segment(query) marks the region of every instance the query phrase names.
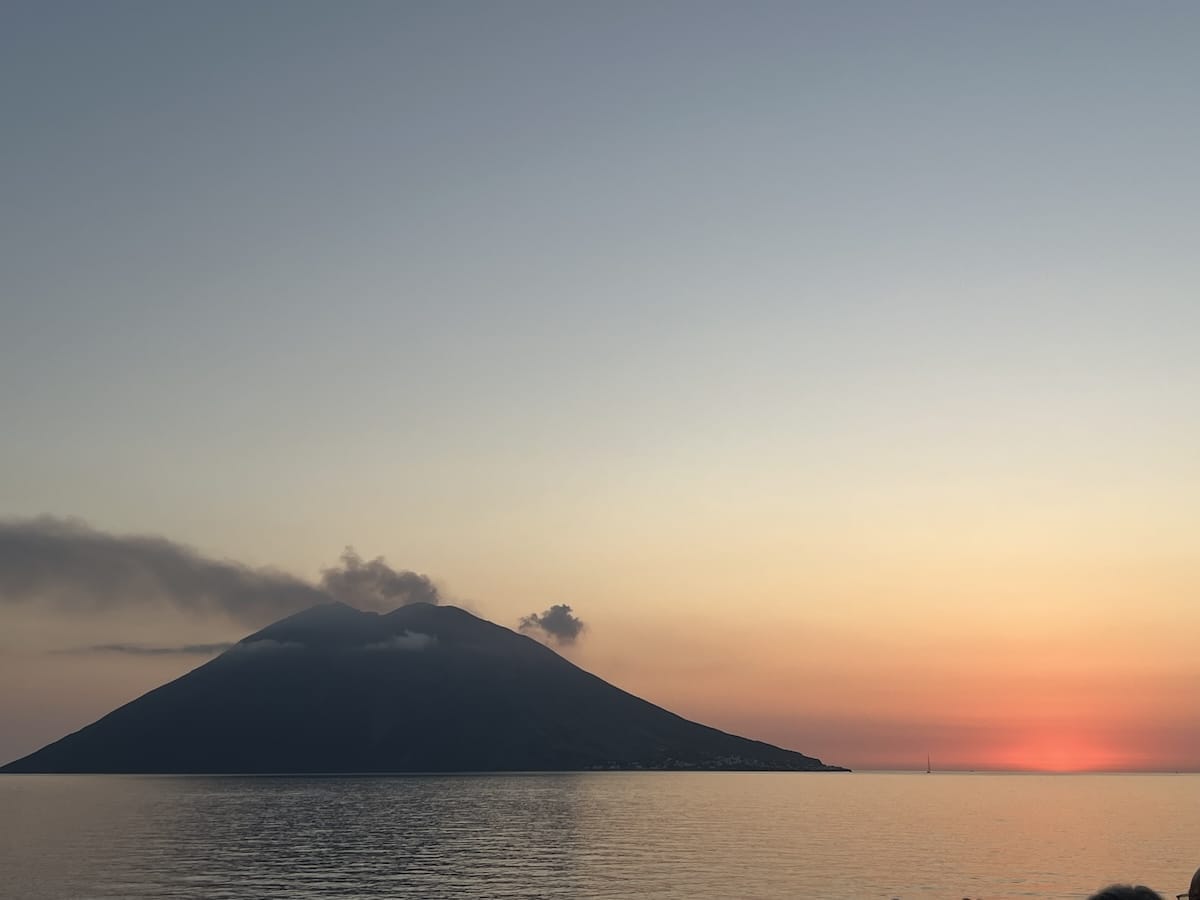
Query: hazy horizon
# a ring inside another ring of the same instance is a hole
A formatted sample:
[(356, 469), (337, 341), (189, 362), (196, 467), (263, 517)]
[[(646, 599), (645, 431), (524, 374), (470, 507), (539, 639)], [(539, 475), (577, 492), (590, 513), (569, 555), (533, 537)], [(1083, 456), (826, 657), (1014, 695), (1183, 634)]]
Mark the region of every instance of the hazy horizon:
[[(354, 578), (322, 586), (348, 546), (393, 568), (396, 590), (426, 590), (508, 627), (579, 629), (558, 652), (609, 682), (691, 719), (858, 769), (939, 768), (1200, 771), (1200, 603), (1200, 345), (1196, 159), (1200, 159), (1200, 7), (1193, 4), (717, 3), (114, 3), (6, 3), (0, 37), (4, 217), (0, 238), (0, 584), (0, 760), (24, 755), (197, 665), (210, 649), (250, 633), (238, 598), (272, 596), (280, 609), (314, 591), (356, 591)], [(189, 548), (200, 561), (165, 603), (134, 557), (34, 592), (20, 522), (78, 518), (123, 553), (128, 535)]]

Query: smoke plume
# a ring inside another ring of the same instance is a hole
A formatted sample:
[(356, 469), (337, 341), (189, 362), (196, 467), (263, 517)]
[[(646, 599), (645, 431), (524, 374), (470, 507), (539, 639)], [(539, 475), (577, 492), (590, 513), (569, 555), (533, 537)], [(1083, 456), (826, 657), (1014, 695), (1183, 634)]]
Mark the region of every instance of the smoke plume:
[(365, 563), (352, 547), (347, 547), (341, 556), (341, 566), (323, 569), (320, 587), (334, 599), (362, 609), (390, 610), (403, 605), (418, 602), (438, 604), (441, 600), (438, 590), (428, 577), (411, 571), (398, 571), (391, 568), (381, 556)]
[(277, 570), (252, 568), (236, 562), (208, 558), (183, 545), (158, 537), (113, 535), (98, 531), (79, 521), (44, 517), (35, 519), (0, 521), (0, 604), (44, 603), (66, 612), (98, 613), (133, 608), (171, 607), (196, 616), (219, 614), (256, 627), (311, 606), (338, 600), (364, 609), (382, 611), (417, 601), (436, 603), (441, 599), (435, 586), (423, 575), (390, 568), (381, 556), (366, 563), (350, 547), (342, 554), (341, 565), (324, 570), (319, 585)]
[(584, 622), (572, 613), (571, 606), (564, 604), (556, 604), (541, 613), (532, 613), (520, 619), (519, 630), (528, 634), (541, 634), (561, 645), (574, 644), (585, 627)]

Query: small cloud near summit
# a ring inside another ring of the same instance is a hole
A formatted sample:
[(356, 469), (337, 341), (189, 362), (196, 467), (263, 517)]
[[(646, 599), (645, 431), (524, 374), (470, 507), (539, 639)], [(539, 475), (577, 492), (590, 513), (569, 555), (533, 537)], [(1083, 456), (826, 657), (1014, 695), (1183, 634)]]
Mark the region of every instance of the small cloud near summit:
[(521, 618), (518, 629), (525, 634), (541, 634), (561, 645), (574, 644), (586, 626), (582, 620), (573, 614), (572, 607), (566, 604), (554, 604), (542, 613), (532, 613)]

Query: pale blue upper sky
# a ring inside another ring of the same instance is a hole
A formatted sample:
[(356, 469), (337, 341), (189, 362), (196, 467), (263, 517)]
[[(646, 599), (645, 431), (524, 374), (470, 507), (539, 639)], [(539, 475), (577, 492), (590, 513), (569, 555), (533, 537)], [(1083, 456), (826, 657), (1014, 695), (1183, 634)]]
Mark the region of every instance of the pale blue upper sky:
[(314, 549), (356, 540), (387, 552), (369, 533), (392, 515), (458, 522), (588, 481), (609, 495), (642, 495), (676, 476), (710, 488), (810, 478), (834, 489), (928, 473), (1089, 470), (1195, 475), (1200, 178), (1200, 8), (1186, 3), (473, 4), (329, 3), (54, 3), (6, 4), (0, 35), (3, 201), (0, 301), (0, 510), (80, 514), (100, 526), (167, 532), (231, 554), (249, 532), (324, 515), (329, 530), (288, 536), (249, 555), (309, 567)]

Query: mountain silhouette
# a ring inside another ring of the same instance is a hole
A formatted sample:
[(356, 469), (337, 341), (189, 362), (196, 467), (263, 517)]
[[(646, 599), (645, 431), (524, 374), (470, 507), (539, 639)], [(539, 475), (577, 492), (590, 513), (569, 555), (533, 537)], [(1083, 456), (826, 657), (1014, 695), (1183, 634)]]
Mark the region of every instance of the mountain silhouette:
[(839, 770), (812, 757), (696, 724), (625, 692), (584, 671), (536, 641), (454, 607), (415, 603), (382, 615), (335, 603), (318, 606), (271, 624), (195, 670), (115, 710), (94, 723), (0, 769), (4, 772), (183, 773), (344, 773), (624, 769)]

